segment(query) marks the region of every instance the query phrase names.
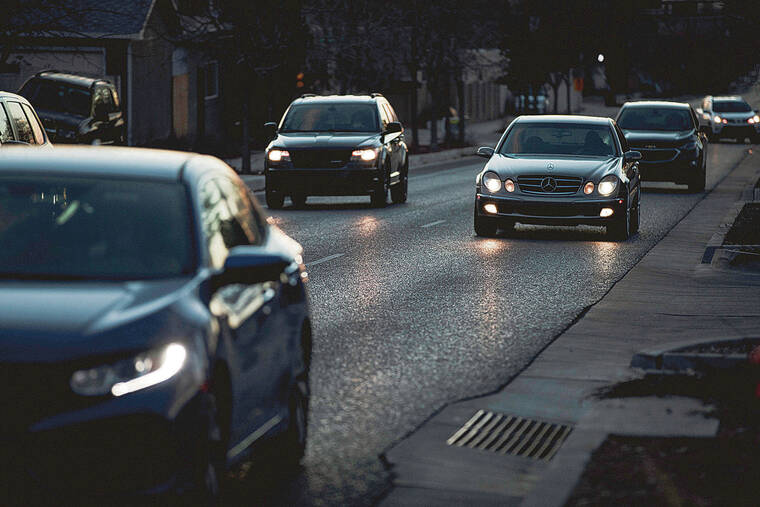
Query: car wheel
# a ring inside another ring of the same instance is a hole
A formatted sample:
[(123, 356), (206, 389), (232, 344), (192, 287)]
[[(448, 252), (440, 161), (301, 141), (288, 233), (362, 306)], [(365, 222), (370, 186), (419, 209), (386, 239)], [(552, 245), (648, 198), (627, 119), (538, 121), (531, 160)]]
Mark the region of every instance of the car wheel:
[(216, 397), (212, 394), (208, 395), (208, 410), (207, 437), (206, 441), (201, 443), (193, 469), (192, 486), (183, 499), (179, 499), (181, 504), (207, 507), (216, 506), (219, 501), (222, 479), (224, 471), (224, 463), (225, 457), (223, 440), (216, 403)]
[(477, 208), (474, 214), (474, 231), (477, 236), (486, 237), (491, 237), (495, 236), (498, 229), (498, 225), (497, 221), (493, 218), (481, 216), (477, 214)]
[(298, 194), (294, 194), (290, 196), (293, 206), (297, 208), (304, 208), (307, 200), (307, 196), (306, 195)]
[(627, 206), (625, 213), (621, 216), (614, 219), (607, 226), (607, 234), (615, 241), (626, 241), (630, 235), (631, 227), (631, 210)]
[(269, 209), (282, 209), (284, 202), (284, 195), (280, 193), (270, 190), (266, 190), (265, 196), (266, 204)]
[(403, 168), (401, 172), (401, 180), (395, 185), (391, 189), (391, 198), (392, 202), (397, 204), (406, 202), (408, 194), (408, 162), (407, 167)]
[(389, 191), (387, 177), (388, 173), (387, 169), (384, 173), (382, 182), (378, 182), (371, 196), (371, 202), (372, 206), (378, 208), (384, 207), (387, 205), (388, 189)]
[(692, 179), (688, 184), (688, 190), (691, 192), (703, 192), (705, 188), (706, 184), (706, 168), (703, 168), (695, 174)]

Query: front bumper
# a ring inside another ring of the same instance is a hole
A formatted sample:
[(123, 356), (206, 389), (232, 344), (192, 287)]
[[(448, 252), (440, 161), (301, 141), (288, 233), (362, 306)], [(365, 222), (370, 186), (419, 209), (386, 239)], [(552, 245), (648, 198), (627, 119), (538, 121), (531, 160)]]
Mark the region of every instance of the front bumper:
[[(495, 196), (478, 192), (476, 196), (476, 212), (481, 216), (529, 224), (560, 225), (590, 225), (605, 226), (625, 211), (625, 202), (623, 198), (586, 199), (576, 196), (543, 198), (518, 196), (512, 197)], [(611, 208), (614, 213), (609, 217), (601, 217), (600, 213), (603, 208)], [(488, 204), (495, 204), (498, 213), (489, 213), (483, 208)]]
[(375, 167), (348, 166), (341, 168), (291, 169), (267, 168), (265, 174), (267, 190), (286, 195), (298, 194), (309, 195), (364, 195), (372, 193), (377, 187), (382, 177), (381, 171)]
[(117, 398), (105, 397), (94, 399), (90, 403), (31, 422), (22, 414), (3, 412), (6, 428), (0, 436), (0, 471), (9, 487), (4, 491), (0, 489), (0, 505), (16, 505), (63, 503), (77, 504), (83, 499), (101, 499), (104, 504), (116, 499), (136, 502), (139, 498), (183, 490), (191, 480), (194, 464), (207, 441), (210, 404), (207, 396), (187, 373), (147, 389)]

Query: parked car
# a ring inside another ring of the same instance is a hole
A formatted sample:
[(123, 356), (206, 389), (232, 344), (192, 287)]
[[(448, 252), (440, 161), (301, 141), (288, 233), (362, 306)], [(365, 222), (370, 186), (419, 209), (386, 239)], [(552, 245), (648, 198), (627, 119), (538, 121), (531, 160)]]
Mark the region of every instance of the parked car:
[(113, 84), (105, 80), (53, 71), (42, 71), (26, 81), (18, 93), (28, 99), (38, 111), (48, 134), (54, 143), (67, 143), (103, 145), (125, 145), (126, 126), (117, 91)]
[(663, 101), (626, 102), (619, 111), (616, 120), (632, 149), (640, 152), (643, 158), (640, 163), (641, 177), (644, 181), (670, 181), (680, 184), (687, 184), (691, 192), (700, 192), (704, 190), (706, 179), (707, 148), (708, 142), (707, 137), (699, 128), (699, 119), (689, 104)]
[(572, 225), (585, 224), (605, 226), (609, 235), (623, 241), (640, 228), (640, 182), (637, 162), (642, 155), (629, 149), (622, 133), (612, 119), (580, 116), (520, 116), (509, 125), (495, 149), (481, 146), (476, 153), (490, 160), (477, 176), (474, 215), (474, 232), (480, 236), (494, 236), (499, 229), (505, 232), (512, 231), (516, 222), (549, 225)]
[(742, 143), (747, 138), (753, 143), (760, 143), (760, 116), (741, 96), (719, 97), (708, 96), (703, 99), (701, 108), (696, 110), (701, 119), (702, 129), (707, 133), (710, 139), (716, 141), (722, 138), (733, 138)]
[(307, 428), (311, 331), (301, 246), (270, 223), (235, 172), (216, 158), (185, 153), (138, 149), (62, 147), (55, 150), (0, 150), (0, 292), (1, 458), (4, 487), (0, 489), (1, 505), (108, 503), (111, 496), (167, 494), (207, 505), (218, 493), (219, 478), (226, 466), (250, 456), (252, 443), (267, 441), (278, 451), (266, 464), (271, 467), (294, 467), (303, 455)]
[(266, 180), (266, 204), (275, 209), (283, 206), (285, 196), (289, 196), (294, 206), (303, 206), (310, 195), (370, 195), (373, 207), (386, 206), (389, 192), (393, 203), (406, 203), (408, 187), (408, 151), (404, 139), (402, 125), (390, 103), (381, 95), (376, 93), (368, 96), (323, 96), (305, 95), (292, 102), (278, 125), (269, 122), (266, 126), (277, 133), (266, 149), (264, 173)]
[(24, 98), (15, 94), (0, 91), (0, 146), (6, 145), (25, 145), (49, 147), (50, 143), (40, 120), (30, 103)]

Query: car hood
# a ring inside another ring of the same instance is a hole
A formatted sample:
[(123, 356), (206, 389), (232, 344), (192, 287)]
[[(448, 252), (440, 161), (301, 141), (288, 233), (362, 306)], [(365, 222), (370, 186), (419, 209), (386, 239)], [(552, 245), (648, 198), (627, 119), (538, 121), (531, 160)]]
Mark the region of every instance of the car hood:
[[(518, 177), (522, 175), (541, 175), (576, 176), (588, 179), (596, 179), (613, 170), (620, 161), (620, 157), (603, 158), (599, 157), (560, 157), (548, 158), (544, 156), (506, 156), (497, 154), (490, 159), (485, 170), (494, 170), (503, 177)], [(547, 168), (552, 163), (552, 169)]]
[(695, 130), (675, 131), (650, 131), (630, 130), (622, 129), (626, 139), (631, 146), (640, 146), (644, 143), (659, 145), (666, 145), (668, 146), (684, 142), (689, 138), (695, 135)]
[(301, 132), (297, 133), (280, 133), (275, 140), (271, 143), (271, 147), (276, 147), (290, 149), (353, 149), (359, 147), (368, 146), (379, 144), (380, 134), (376, 133), (334, 132), (314, 132), (304, 133)]
[(174, 279), (147, 282), (101, 283), (39, 282), (0, 282), (0, 361), (59, 361), (93, 354), (106, 355), (125, 350), (143, 350), (151, 346), (153, 340), (161, 340), (174, 325), (171, 307), (185, 290), (189, 280)]
[(41, 109), (37, 109), (37, 113), (45, 126), (49, 128), (53, 128), (66, 127), (71, 130), (77, 130), (85, 118), (81, 116), (65, 112), (54, 111)]

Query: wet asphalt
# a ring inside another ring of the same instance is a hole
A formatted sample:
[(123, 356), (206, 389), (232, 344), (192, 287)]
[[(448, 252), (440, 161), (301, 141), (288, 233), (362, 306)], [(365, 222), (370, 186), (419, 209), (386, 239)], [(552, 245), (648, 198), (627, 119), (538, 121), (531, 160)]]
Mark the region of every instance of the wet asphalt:
[[(309, 439), (302, 474), (253, 491), (233, 482), (229, 504), (365, 505), (374, 503), (388, 487), (388, 474), (378, 456), (448, 403), (493, 391), (506, 383), (589, 306), (597, 301), (704, 196), (668, 183), (644, 183), (641, 232), (623, 243), (608, 241), (603, 228), (519, 226), (512, 236), (486, 239), (473, 236), (474, 177), (484, 164), (482, 159), (468, 158), (416, 171), (411, 175), (407, 204), (371, 209), (368, 197), (336, 198), (310, 198), (305, 209), (286, 208), (270, 213), (275, 223), (304, 246), (314, 331)], [(740, 160), (749, 146), (726, 142), (709, 145), (707, 191), (714, 187)], [(620, 308), (620, 319), (636, 318)]]

